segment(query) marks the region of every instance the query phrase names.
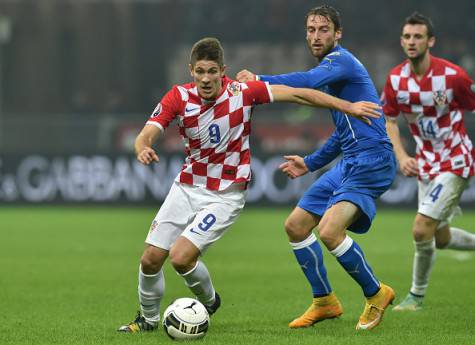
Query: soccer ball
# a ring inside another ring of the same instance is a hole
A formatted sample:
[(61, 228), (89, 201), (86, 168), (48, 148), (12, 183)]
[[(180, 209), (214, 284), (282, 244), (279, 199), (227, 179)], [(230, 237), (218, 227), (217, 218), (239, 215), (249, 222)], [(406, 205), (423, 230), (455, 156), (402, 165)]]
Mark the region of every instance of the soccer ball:
[(169, 305), (165, 311), (163, 317), (163, 324), (165, 331), (169, 337), (175, 340), (192, 340), (204, 337), (208, 329), (210, 318), (209, 320), (209, 315), (204, 305), (197, 300), (192, 298), (179, 298)]

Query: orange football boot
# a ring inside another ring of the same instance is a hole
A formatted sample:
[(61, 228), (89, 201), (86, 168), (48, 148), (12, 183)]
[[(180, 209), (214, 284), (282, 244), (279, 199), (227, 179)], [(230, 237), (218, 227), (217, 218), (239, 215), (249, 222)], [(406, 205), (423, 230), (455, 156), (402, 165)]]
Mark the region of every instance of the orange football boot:
[(339, 301), (333, 292), (327, 296), (314, 298), (312, 303), (310, 307), (306, 310), (304, 314), (289, 323), (289, 328), (300, 328), (307, 327), (311, 326), (316, 323), (323, 320), (328, 319), (339, 317), (343, 313), (343, 309)]
[(359, 321), (355, 328), (358, 330), (369, 330), (374, 328), (379, 325), (382, 319), (384, 312), (388, 305), (392, 303), (395, 297), (395, 294), (392, 288), (382, 283), (380, 285), (380, 290), (374, 296), (367, 298), (365, 308), (359, 319)]

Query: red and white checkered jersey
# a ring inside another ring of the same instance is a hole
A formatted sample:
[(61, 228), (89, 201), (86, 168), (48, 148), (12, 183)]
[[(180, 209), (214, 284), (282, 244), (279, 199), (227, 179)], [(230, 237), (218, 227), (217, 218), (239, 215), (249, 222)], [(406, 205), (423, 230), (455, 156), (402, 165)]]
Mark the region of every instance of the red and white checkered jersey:
[(409, 62), (407, 61), (393, 68), (388, 76), (383, 93), (383, 110), (386, 116), (396, 117), (400, 114), (404, 115), (409, 124), (410, 130), (416, 142), (416, 157), (419, 169), (419, 178), (423, 180), (431, 179), (443, 172), (451, 172), (462, 177), (467, 178), (474, 174), (474, 167), (475, 153), (472, 143), (467, 134), (464, 124), (463, 110), (475, 111), (475, 85), (465, 71), (460, 67), (445, 60), (430, 56), (430, 67), (425, 75), (419, 81), (411, 70)]
[(268, 84), (261, 81), (242, 83), (224, 77), (222, 93), (214, 101), (210, 102), (202, 99), (199, 95), (195, 83), (191, 83), (173, 87), (160, 101), (146, 124), (158, 126), (163, 131), (175, 118), (178, 123), (180, 133), (185, 145), (186, 161), (175, 181), (187, 184), (203, 186), (211, 190), (224, 190), (233, 184), (243, 182), (247, 185), (251, 177), (251, 158), (249, 140), (251, 125), (251, 116), (254, 105), (269, 103), (273, 101), (272, 93)]

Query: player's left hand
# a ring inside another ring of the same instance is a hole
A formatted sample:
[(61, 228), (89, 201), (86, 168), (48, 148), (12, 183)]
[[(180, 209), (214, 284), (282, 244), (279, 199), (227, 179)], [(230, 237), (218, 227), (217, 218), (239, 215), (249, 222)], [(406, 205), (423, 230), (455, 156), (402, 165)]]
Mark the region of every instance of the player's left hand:
[(254, 81), (257, 79), (255, 74), (249, 71), (244, 69), (245, 70), (242, 70), (236, 74), (236, 80), (240, 82), (245, 82)]
[(361, 101), (359, 102), (351, 103), (348, 110), (346, 114), (354, 117), (370, 125), (372, 124), (370, 118), (379, 118), (382, 116), (381, 111), (382, 108), (378, 104), (366, 101)]
[(279, 166), (280, 170), (286, 174), (289, 178), (293, 179), (301, 176), (306, 174), (309, 170), (304, 160), (301, 156), (295, 155), (289, 155), (283, 157), (287, 160)]
[(159, 163), (159, 158), (155, 151), (150, 147), (144, 147), (137, 155), (137, 157), (136, 157), (138, 161), (145, 165), (148, 165), (155, 161), (155, 162)]

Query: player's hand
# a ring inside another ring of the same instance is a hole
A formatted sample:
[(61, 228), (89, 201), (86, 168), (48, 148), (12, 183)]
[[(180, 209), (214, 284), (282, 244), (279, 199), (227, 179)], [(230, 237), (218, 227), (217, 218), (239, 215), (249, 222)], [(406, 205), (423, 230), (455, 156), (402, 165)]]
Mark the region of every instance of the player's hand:
[(158, 163), (159, 162), (159, 158), (155, 151), (151, 148), (149, 147), (145, 147), (142, 151), (137, 154), (137, 160), (143, 164), (148, 165), (154, 161)]
[(242, 70), (236, 74), (236, 80), (240, 82), (244, 82), (255, 81), (256, 79), (256, 75), (253, 73), (247, 70)]
[(370, 118), (381, 118), (381, 107), (377, 104), (371, 102), (365, 101), (361, 101), (359, 102), (351, 103), (347, 112), (346, 110), (346, 114), (354, 117), (370, 125), (372, 124)]
[(297, 177), (299, 177), (306, 174), (309, 170), (305, 163), (303, 158), (297, 155), (289, 155), (284, 157), (285, 160), (286, 158), (286, 162), (282, 163), (279, 167), (280, 170), (286, 174), (289, 178), (293, 179)]
[(412, 157), (407, 156), (400, 160), (399, 159), (399, 163), (400, 169), (403, 174), (404, 175), (409, 177), (418, 176), (418, 167), (416, 159)]

